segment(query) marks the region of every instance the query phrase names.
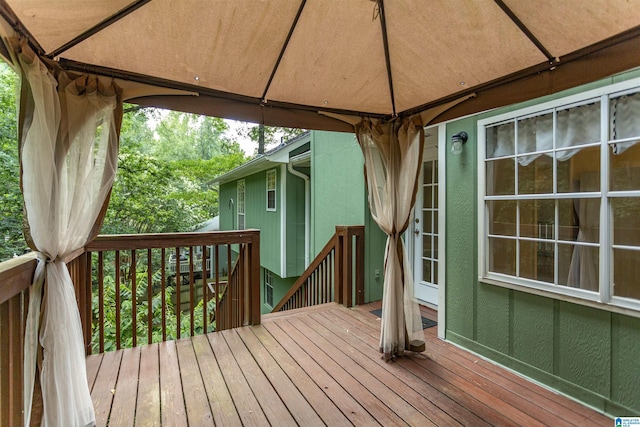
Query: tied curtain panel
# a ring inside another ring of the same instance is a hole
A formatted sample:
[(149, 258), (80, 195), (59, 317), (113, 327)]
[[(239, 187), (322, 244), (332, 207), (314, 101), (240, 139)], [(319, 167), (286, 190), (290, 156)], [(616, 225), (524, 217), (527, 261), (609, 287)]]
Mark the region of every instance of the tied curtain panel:
[(413, 293), (414, 284), (410, 264), (402, 237), (403, 233), (408, 227), (415, 200), (424, 144), (424, 132), (419, 118), (413, 117), (400, 121), (383, 122), (365, 119), (355, 126), (357, 138), (364, 156), (366, 181), (370, 208), (373, 219), (388, 236), (385, 254), (380, 351), (387, 360), (402, 354), (405, 350), (416, 351), (424, 351), (424, 337), (419, 309)]
[[(24, 389), (24, 421), (27, 426), (30, 422), (39, 338), (43, 358), (40, 375), (43, 403), (42, 426), (85, 426), (95, 424), (95, 416), (87, 383), (83, 337), (73, 284), (65, 263), (88, 242), (94, 238), (100, 228), (116, 172), (119, 133), (122, 117), (122, 98), (120, 89), (112, 82), (105, 85), (95, 77), (74, 76), (61, 71), (50, 71), (25, 44), (14, 40), (14, 60), (21, 78), (20, 108), (19, 117), (21, 176), (25, 213), (25, 235), (31, 247), (37, 252), (39, 260), (30, 294), (25, 338)], [(41, 308), (43, 322), (39, 325)]]

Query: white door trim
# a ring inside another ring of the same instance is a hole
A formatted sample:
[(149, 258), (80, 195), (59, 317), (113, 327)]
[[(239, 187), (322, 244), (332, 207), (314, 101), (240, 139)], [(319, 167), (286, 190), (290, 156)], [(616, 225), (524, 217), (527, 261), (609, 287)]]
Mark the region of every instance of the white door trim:
[(445, 313), (446, 307), (446, 303), (445, 299), (446, 293), (446, 193), (446, 155), (447, 153), (446, 124), (441, 124), (437, 126), (438, 132), (438, 218), (439, 229), (438, 232), (439, 236), (438, 241), (438, 317), (437, 336), (441, 339), (445, 339), (446, 323), (446, 317)]

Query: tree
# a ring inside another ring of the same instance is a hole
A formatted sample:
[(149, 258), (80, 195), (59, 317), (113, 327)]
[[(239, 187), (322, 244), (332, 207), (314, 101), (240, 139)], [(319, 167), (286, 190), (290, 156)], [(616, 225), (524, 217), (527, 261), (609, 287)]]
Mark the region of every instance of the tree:
[(19, 181), (20, 171), (18, 157), (16, 98), (16, 89), (18, 78), (6, 63), (0, 61), (0, 242), (0, 262), (22, 253), (28, 248), (22, 233), (23, 215), (23, 200)]
[[(305, 129), (290, 128), (282, 127), (263, 126), (264, 130), (264, 141), (265, 149), (269, 149), (274, 148), (281, 143), (285, 142), (305, 132)], [(238, 130), (238, 135), (245, 138), (249, 138), (258, 144), (260, 139), (260, 125), (256, 124), (244, 123), (244, 126)], [(258, 145), (256, 145), (256, 153), (258, 150)]]

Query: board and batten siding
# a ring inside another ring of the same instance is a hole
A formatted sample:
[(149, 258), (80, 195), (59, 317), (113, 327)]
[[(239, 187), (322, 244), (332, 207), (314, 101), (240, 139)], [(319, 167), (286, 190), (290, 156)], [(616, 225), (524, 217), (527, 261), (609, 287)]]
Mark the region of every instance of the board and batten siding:
[[(550, 297), (484, 283), (478, 280), (478, 203), (477, 120), (582, 91), (585, 87), (489, 113), (448, 123), (446, 128), (447, 142), (454, 133), (464, 130), (470, 135), (461, 155), (453, 156), (447, 149), (446, 186), (446, 278), (446, 339), (451, 341), (613, 416), (636, 415), (640, 413), (640, 318), (572, 302), (561, 297)], [(637, 71), (634, 75), (618, 76), (589, 85), (589, 89), (639, 75)]]

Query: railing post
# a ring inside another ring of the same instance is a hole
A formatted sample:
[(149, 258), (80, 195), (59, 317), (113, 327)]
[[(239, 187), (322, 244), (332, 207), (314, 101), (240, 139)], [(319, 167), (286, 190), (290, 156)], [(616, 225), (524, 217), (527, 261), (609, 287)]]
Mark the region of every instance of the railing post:
[(21, 292), (0, 305), (0, 343), (3, 353), (0, 359), (0, 420), (3, 425), (23, 425), (22, 409), (23, 405), (23, 397), (22, 393), (23, 383), (23, 348), (24, 318), (22, 314), (23, 300), (25, 292)]
[(364, 238), (364, 226), (353, 227), (354, 231), (354, 236), (356, 236), (355, 272), (356, 287), (355, 304), (360, 305), (364, 304), (364, 253), (365, 249)]
[(339, 304), (343, 304), (343, 257), (344, 227), (336, 226), (336, 235), (335, 256), (334, 279), (334, 296), (335, 302)]
[(249, 269), (246, 281), (248, 288), (246, 293), (249, 305), (249, 325), (259, 325), (261, 321), (260, 300), (260, 234), (257, 230), (251, 241), (247, 246), (248, 252)]
[(343, 304), (347, 307), (353, 307), (353, 301), (353, 247), (352, 236), (348, 227), (343, 227), (342, 257), (343, 271), (342, 288), (344, 296), (343, 297)]

